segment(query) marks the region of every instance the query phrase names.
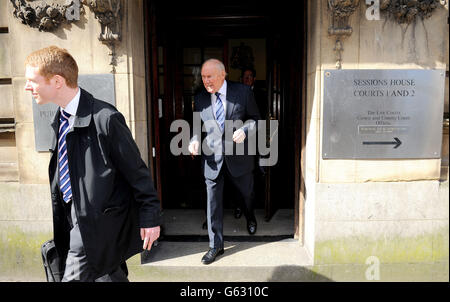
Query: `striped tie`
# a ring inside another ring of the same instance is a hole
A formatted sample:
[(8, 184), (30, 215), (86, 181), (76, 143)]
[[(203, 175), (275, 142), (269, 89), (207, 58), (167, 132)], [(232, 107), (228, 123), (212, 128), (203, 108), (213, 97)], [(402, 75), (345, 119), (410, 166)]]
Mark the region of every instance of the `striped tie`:
[(69, 129), (69, 124), (68, 120), (71, 115), (65, 112), (66, 111), (61, 111), (60, 120), (59, 136), (58, 147), (59, 145), (58, 153), (59, 163), (58, 161), (59, 173), (59, 179), (60, 189), (63, 195), (63, 199), (66, 203), (70, 201), (72, 197), (71, 183), (69, 173), (68, 160), (66, 140), (66, 135)]
[(221, 93), (217, 92), (215, 94), (217, 98), (216, 101), (216, 109), (215, 111), (216, 115), (216, 119), (220, 127), (222, 132), (224, 131), (224, 122), (225, 120), (224, 109), (222, 101), (220, 98), (220, 94)]

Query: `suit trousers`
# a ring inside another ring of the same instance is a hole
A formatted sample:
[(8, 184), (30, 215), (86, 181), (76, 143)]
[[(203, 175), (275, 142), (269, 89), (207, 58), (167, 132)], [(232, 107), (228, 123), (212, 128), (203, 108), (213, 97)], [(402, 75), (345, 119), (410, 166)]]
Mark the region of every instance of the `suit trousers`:
[(88, 263), (82, 240), (80, 231), (75, 211), (72, 200), (67, 204), (65, 204), (68, 213), (67, 218), (71, 226), (70, 237), (70, 247), (66, 261), (65, 271), (62, 282), (127, 282), (129, 281), (126, 274), (120, 266), (111, 273), (99, 277), (97, 273), (92, 269)]
[(230, 173), (225, 163), (224, 163), (219, 174), (215, 180), (205, 178), (205, 181), (207, 189), (207, 219), (208, 225), (209, 247), (222, 249), (224, 247), (223, 234), (223, 199), (225, 176), (229, 177), (234, 186), (239, 190), (243, 197), (245, 202), (243, 209), (244, 214), (247, 220), (255, 220), (253, 205), (254, 195), (254, 181), (253, 172), (248, 173), (238, 177), (233, 177)]

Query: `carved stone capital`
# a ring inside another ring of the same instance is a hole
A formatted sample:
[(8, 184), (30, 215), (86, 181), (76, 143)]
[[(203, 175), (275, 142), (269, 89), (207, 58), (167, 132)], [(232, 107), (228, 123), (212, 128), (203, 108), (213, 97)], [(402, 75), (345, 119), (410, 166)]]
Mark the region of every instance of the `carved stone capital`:
[(331, 35), (351, 35), (352, 29), (349, 23), (349, 17), (354, 13), (356, 9), (359, 5), (359, 0), (328, 0), (328, 8), (331, 14), (330, 22), (330, 26), (327, 32)]
[(118, 65), (115, 48), (117, 43), (121, 41), (122, 31), (121, 33), (122, 15), (122, 0), (46, 0), (10, 0), (14, 8), (13, 15), (17, 18), (24, 24), (42, 31), (50, 32), (55, 30), (64, 22), (68, 23), (80, 20), (80, 13), (84, 13), (82, 3), (91, 9), (101, 26), (101, 32), (98, 38), (101, 42), (107, 44), (111, 51), (111, 65), (113, 65), (113, 72), (115, 72), (114, 66)]
[(82, 0), (82, 3), (88, 6), (94, 13), (95, 17), (101, 25), (101, 32), (99, 36), (99, 40), (107, 44), (109, 44), (121, 41), (121, 22), (122, 24), (121, 0)]
[(108, 45), (111, 51), (110, 56), (111, 54), (111, 61), (110, 63), (113, 67), (112, 72), (115, 73), (115, 66), (117, 66), (117, 56), (115, 48), (117, 43), (121, 41), (122, 31), (121, 33), (122, 17), (122, 5), (121, 0), (82, 0), (82, 3), (88, 6), (94, 13), (95, 17), (101, 25), (101, 32), (98, 39), (103, 43)]
[(349, 18), (355, 11), (359, 5), (359, 0), (328, 0), (328, 9), (330, 13), (330, 25), (328, 29), (329, 36), (334, 36), (336, 37), (334, 50), (336, 54), (336, 67), (340, 70), (342, 65), (341, 63), (342, 59), (341, 55), (343, 51), (343, 44), (342, 39), (347, 36), (351, 35), (353, 31), (352, 27), (349, 24)]

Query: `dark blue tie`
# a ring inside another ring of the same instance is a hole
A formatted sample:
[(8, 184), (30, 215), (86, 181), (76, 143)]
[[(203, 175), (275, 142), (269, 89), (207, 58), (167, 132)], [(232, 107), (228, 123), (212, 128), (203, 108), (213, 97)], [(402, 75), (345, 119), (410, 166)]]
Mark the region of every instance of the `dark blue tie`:
[(59, 179), (60, 189), (63, 195), (63, 199), (66, 203), (70, 201), (72, 197), (72, 193), (71, 186), (68, 163), (67, 147), (66, 140), (66, 136), (69, 129), (69, 122), (68, 120), (71, 115), (65, 112), (66, 111), (61, 111), (60, 120), (58, 147), (58, 155)]
[(220, 94), (221, 93), (217, 92), (215, 94), (217, 98), (216, 101), (216, 107), (215, 109), (216, 119), (220, 127), (222, 132), (224, 131), (224, 123), (225, 119), (224, 108), (222, 101), (220, 98)]

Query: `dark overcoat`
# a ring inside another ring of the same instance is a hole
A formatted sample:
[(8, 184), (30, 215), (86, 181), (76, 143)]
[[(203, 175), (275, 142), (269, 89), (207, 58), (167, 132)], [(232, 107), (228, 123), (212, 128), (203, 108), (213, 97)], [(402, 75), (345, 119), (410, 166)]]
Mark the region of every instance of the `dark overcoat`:
[[(149, 170), (141, 158), (140, 153), (122, 114), (112, 105), (94, 98), (91, 94), (80, 88), (81, 92), (79, 104), (73, 127), (66, 136), (69, 169), (73, 198), (73, 206), (75, 207), (80, 231), (88, 262), (100, 276), (109, 273), (134, 254), (141, 252), (143, 243), (140, 237), (140, 227), (154, 227), (161, 224), (160, 206)], [(70, 227), (67, 220), (62, 198), (58, 185), (57, 160), (57, 142), (60, 111), (56, 111), (52, 125), (54, 129), (49, 172), (53, 214), (54, 239), (59, 255), (65, 258), (69, 249), (69, 235)]]

